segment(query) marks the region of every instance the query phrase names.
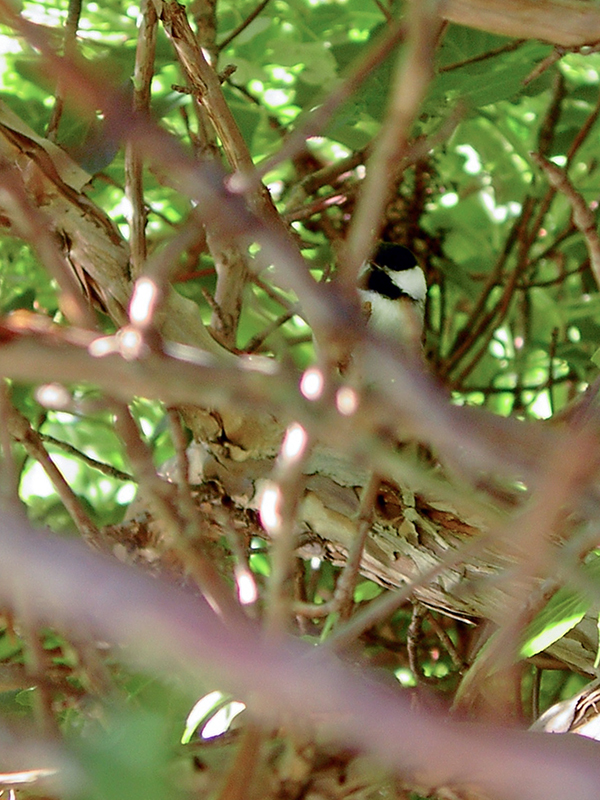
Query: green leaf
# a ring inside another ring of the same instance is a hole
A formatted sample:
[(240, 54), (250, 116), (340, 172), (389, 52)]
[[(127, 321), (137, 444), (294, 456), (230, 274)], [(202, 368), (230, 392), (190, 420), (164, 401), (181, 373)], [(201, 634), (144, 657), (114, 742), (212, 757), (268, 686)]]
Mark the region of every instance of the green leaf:
[(382, 591), (382, 587), (369, 580), (366, 580), (359, 583), (356, 587), (354, 593), (354, 601), (357, 603), (370, 600), (380, 595)]
[[(537, 64), (550, 52), (550, 47), (537, 42), (529, 42), (516, 50), (507, 52), (491, 58), (469, 63), (463, 67), (441, 73), (435, 82), (430, 100), (442, 97), (465, 100), (474, 107), (485, 106), (512, 98), (521, 93), (523, 86), (523, 79), (529, 75)], [(462, 47), (459, 61), (477, 54), (472, 52), (472, 47)], [(477, 38), (477, 33), (468, 29), (468, 35)]]
[(329, 49), (325, 47), (323, 42), (295, 42), (278, 38), (271, 43), (271, 56), (276, 64), (292, 67), (302, 66), (302, 77), (305, 82), (321, 86), (325, 83), (334, 79), (337, 75), (337, 67), (335, 59)]
[(520, 651), (521, 657), (526, 658), (536, 654), (546, 649), (561, 638), (579, 623), (583, 618), (593, 602), (600, 593), (600, 557), (596, 553), (589, 561), (581, 567), (581, 576), (585, 589), (574, 589), (569, 586), (562, 587), (552, 597), (543, 609), (535, 618), (526, 629)]
[(528, 658), (548, 648), (576, 626), (583, 618), (590, 604), (571, 592), (566, 591), (562, 594), (557, 594), (544, 610), (526, 631), (526, 640), (520, 650), (521, 657)]

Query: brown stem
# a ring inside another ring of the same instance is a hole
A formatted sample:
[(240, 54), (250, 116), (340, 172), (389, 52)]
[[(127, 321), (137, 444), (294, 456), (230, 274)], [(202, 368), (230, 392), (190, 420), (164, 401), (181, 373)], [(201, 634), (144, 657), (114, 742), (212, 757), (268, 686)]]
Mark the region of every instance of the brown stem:
[(349, 231), (345, 256), (341, 263), (340, 279), (347, 288), (354, 287), (360, 266), (367, 258), (380, 229), (383, 212), (389, 200), (391, 191), (397, 182), (401, 173), (400, 167), (406, 154), (410, 132), (426, 90), (433, 75), (433, 59), (442, 25), (441, 19), (438, 15), (438, 1), (428, 0), (422, 3), (413, 3), (409, 9), (409, 35), (405, 52), (398, 59), (387, 111), (383, 126), (367, 165), (367, 172)]
[[(393, 22), (382, 37), (373, 46), (335, 91), (330, 91), (318, 106), (305, 115), (297, 124), (292, 134), (288, 136), (279, 152), (259, 165), (255, 179), (262, 178), (279, 164), (295, 156), (304, 150), (307, 139), (312, 135), (321, 134), (326, 124), (340, 106), (352, 96), (378, 65), (382, 63), (405, 36), (405, 23), (400, 19)], [(246, 185), (240, 181), (241, 186)]]
[(109, 464), (96, 460), (67, 442), (59, 440), (52, 436), (47, 434), (39, 433), (40, 440), (72, 455), (94, 469), (116, 480), (125, 481), (135, 481), (134, 476), (115, 467)]
[(539, 154), (532, 152), (531, 156), (535, 163), (545, 172), (552, 187), (564, 195), (572, 209), (573, 221), (584, 237), (590, 258), (591, 269), (597, 284), (600, 288), (600, 237), (597, 232), (595, 215), (570, 181), (566, 173), (554, 164)]
[(219, 43), (218, 48), (219, 52), (226, 48), (233, 40), (245, 30), (256, 17), (265, 9), (269, 2), (269, 0), (262, 0), (245, 19), (226, 37)]
[(26, 187), (23, 182), (22, 172), (0, 157), (0, 173), (4, 190), (2, 202), (2, 206), (9, 214), (18, 234), (31, 243), (36, 250), (41, 261), (59, 286), (61, 307), (68, 319), (74, 324), (89, 328), (96, 328), (95, 317), (85, 300), (72, 268), (60, 250), (58, 244), (58, 238), (51, 233), (55, 226), (43, 211), (35, 207), (28, 197)]
[[(244, 616), (228, 588), (211, 562), (194, 546), (189, 525), (179, 512), (176, 487), (157, 475), (149, 449), (142, 439), (136, 423), (127, 405), (123, 403), (115, 403), (115, 428), (123, 444), (137, 478), (145, 500), (163, 526), (163, 531), (168, 543), (177, 549), (181, 555), (183, 563), (195, 580), (211, 607), (230, 624)], [(200, 531), (196, 531), (199, 540), (201, 541)]]
[(353, 604), (353, 595), (359, 573), (363, 552), (370, 530), (371, 532), (375, 504), (381, 480), (379, 475), (373, 474), (362, 490), (359, 509), (356, 534), (352, 542), (344, 568), (337, 583), (333, 601), (334, 610), (339, 610), (340, 619), (349, 619)]
[[(76, 39), (82, 7), (82, 0), (69, 0), (68, 10), (64, 28), (63, 47), (63, 54), (68, 57), (73, 57), (76, 51), (77, 41)], [(55, 141), (57, 137), (58, 129), (64, 108), (64, 89), (59, 79), (57, 86), (54, 105), (50, 119), (47, 126), (46, 135), (49, 140)]]
[[(130, 246), (132, 278), (137, 278), (142, 271), (147, 255), (147, 251), (145, 231), (147, 218), (147, 212), (144, 200), (143, 175), (143, 162), (134, 139), (128, 139), (125, 151), (125, 194), (131, 206), (130, 231), (129, 242)], [(145, 112), (149, 110), (151, 84), (154, 68), (157, 25), (157, 17), (154, 5), (150, 0), (144, 0), (141, 11), (142, 19), (138, 35), (134, 73), (133, 108), (135, 112)]]
[(39, 462), (50, 480), (55, 490), (82, 536), (91, 546), (98, 547), (100, 536), (97, 526), (93, 522), (60, 471), (52, 460), (43, 444), (40, 436), (30, 425), (27, 419), (14, 406), (7, 421), (10, 432), (14, 439), (22, 445), (30, 457)]

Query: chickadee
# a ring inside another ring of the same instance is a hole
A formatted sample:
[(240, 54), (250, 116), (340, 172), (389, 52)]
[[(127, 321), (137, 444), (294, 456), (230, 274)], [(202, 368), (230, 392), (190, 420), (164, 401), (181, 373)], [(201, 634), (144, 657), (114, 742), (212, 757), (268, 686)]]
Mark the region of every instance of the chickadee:
[(370, 326), (380, 334), (392, 338), (399, 338), (406, 343), (420, 343), (427, 287), (424, 274), (412, 252), (402, 245), (384, 242), (380, 244), (371, 261), (364, 265), (359, 275), (358, 284), (359, 293), (364, 303)]

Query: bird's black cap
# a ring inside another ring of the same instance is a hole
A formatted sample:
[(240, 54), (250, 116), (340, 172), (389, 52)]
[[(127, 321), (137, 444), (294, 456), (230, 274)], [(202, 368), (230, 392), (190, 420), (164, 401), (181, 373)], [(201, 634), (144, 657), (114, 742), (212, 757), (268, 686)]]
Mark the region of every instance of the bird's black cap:
[(382, 268), (394, 271), (404, 271), (419, 266), (417, 259), (410, 249), (402, 245), (392, 243), (382, 242), (378, 247), (372, 259), (373, 264)]
[(383, 242), (379, 246), (367, 269), (359, 281), (359, 289), (373, 292), (384, 298), (391, 300), (396, 300), (402, 297), (410, 297), (390, 276), (389, 272), (400, 272), (412, 269), (419, 266), (415, 256), (407, 247), (397, 244)]

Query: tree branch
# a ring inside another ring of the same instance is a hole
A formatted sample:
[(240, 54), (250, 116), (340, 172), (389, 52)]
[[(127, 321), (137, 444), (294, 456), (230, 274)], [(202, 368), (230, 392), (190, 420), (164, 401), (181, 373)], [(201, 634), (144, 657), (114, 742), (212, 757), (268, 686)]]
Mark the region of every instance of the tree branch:
[(580, 0), (448, 0), (443, 6), (442, 14), (448, 21), (502, 35), (528, 39), (536, 38), (568, 47), (594, 43), (600, 40), (600, 10), (596, 4)]

